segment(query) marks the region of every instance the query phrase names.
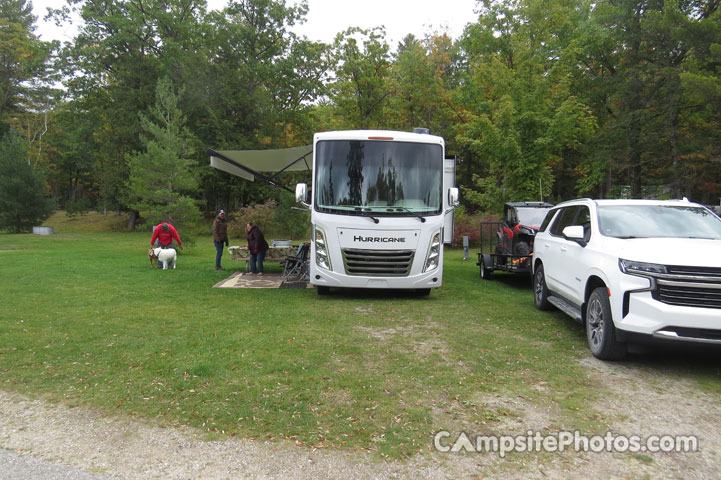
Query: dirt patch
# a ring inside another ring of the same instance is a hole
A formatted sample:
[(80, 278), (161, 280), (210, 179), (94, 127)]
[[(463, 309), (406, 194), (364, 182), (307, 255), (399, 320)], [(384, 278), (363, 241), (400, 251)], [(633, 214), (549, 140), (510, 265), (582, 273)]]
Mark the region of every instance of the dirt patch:
[(702, 392), (687, 379), (662, 376), (628, 364), (602, 362), (590, 356), (580, 362), (587, 367), (592, 381), (601, 383), (612, 392), (600, 401), (596, 408), (605, 415), (611, 431), (617, 434), (647, 436), (696, 436), (700, 447), (696, 453), (681, 453), (646, 454), (652, 459), (647, 466), (653, 477), (696, 479), (716, 478), (721, 464), (721, 406), (716, 395), (709, 395)]

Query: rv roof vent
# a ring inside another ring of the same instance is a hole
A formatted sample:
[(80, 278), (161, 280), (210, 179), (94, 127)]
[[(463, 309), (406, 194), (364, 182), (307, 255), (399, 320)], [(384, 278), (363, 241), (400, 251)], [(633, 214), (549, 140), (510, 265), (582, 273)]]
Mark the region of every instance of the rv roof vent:
[(420, 134), (424, 134), (428, 135), (430, 132), (430, 130), (428, 128), (416, 127), (413, 129), (413, 133)]

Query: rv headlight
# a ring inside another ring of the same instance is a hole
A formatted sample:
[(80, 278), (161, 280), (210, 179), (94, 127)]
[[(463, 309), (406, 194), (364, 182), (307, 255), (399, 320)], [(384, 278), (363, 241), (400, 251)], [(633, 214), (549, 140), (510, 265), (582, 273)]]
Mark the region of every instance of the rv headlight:
[(438, 267), (439, 265), (441, 250), (441, 234), (440, 230), (434, 233), (430, 244), (426, 259), (425, 264), (423, 271), (424, 273), (434, 269)]
[(323, 230), (315, 226), (314, 242), (315, 250), (315, 260), (317, 265), (322, 268), (329, 270), (331, 270), (331, 265), (330, 258), (328, 253), (326, 239), (325, 234)]

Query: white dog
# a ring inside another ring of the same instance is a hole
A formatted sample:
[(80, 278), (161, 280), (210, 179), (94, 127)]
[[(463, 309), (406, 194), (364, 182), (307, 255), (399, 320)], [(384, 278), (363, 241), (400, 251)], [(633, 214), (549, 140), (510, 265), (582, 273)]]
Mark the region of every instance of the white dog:
[(159, 247), (154, 249), (154, 253), (157, 258), (159, 263), (162, 263), (164, 269), (172, 268), (170, 266), (171, 264), (173, 269), (176, 269), (176, 265), (177, 254), (176, 250), (172, 248), (162, 249)]

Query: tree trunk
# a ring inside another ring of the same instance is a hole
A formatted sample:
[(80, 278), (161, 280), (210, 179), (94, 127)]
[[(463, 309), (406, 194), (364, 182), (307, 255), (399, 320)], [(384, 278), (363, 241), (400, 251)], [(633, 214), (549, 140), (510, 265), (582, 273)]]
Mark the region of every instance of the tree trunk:
[[(632, 41), (630, 58), (631, 62), (630, 69), (631, 76), (628, 87), (627, 104), (628, 138), (629, 150), (629, 167), (631, 194), (631, 198), (642, 198), (642, 167), (641, 163), (642, 151), (641, 141), (643, 113), (643, 82), (638, 71), (641, 67), (641, 57), (640, 53), (641, 43), (638, 33)], [(634, 21), (635, 29), (640, 30), (638, 17)]]
[(132, 232), (135, 231), (136, 223), (136, 222), (139, 217), (139, 212), (135, 210), (131, 210), (128, 215), (129, 222), (128, 223), (128, 230)]

